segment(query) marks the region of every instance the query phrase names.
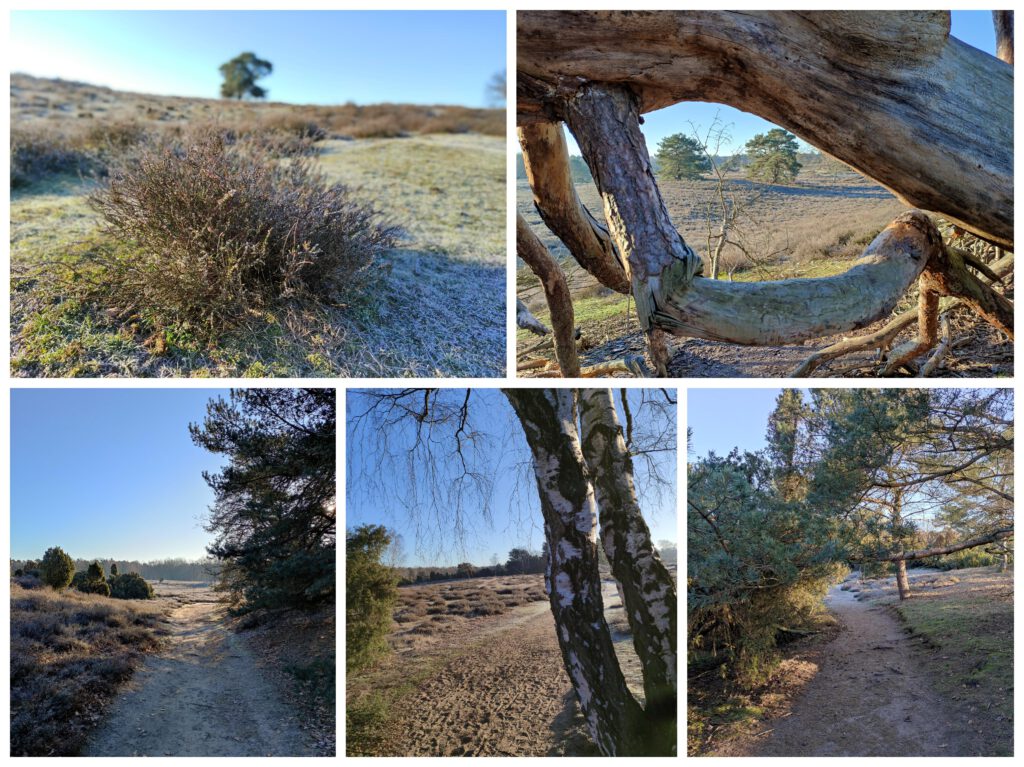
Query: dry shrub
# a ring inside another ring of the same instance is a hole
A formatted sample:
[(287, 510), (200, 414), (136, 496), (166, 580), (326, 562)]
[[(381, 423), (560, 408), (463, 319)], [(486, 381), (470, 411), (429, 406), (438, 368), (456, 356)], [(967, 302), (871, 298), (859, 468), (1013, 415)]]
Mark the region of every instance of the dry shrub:
[(355, 200), (345, 186), (328, 184), (305, 156), (278, 162), (260, 142), (229, 142), (221, 132), (206, 130), (180, 141), (162, 140), (145, 145), (135, 158), (113, 169), (109, 183), (91, 196), (91, 203), (103, 219), (105, 232), (130, 248), (101, 254), (109, 298), (118, 309), (132, 306), (158, 325), (186, 324), (196, 331), (214, 334), (241, 323), (248, 314), (291, 299), (332, 303), (349, 299), (370, 284), (375, 256), (394, 244), (395, 230), (382, 224), (378, 212)]
[(49, 174), (80, 174), (92, 172), (96, 161), (95, 154), (87, 149), (85, 145), (68, 133), (47, 123), (30, 129), (12, 127), (10, 138), (10, 183), (12, 188), (23, 187), (40, 180)]
[(93, 715), (98, 707), (116, 695), (121, 685), (131, 676), (143, 653), (155, 651), (160, 645), (157, 626), (160, 609), (150, 605), (143, 607), (70, 590), (60, 593), (47, 589), (28, 591), (13, 583), (11, 589), (11, 755), (53, 756), (76, 755), (97, 720)]

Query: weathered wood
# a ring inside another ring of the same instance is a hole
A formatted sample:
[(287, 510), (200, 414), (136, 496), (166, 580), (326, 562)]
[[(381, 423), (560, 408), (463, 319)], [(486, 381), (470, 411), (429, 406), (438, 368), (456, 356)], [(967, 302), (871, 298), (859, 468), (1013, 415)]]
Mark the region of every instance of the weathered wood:
[[(918, 307), (903, 313), (878, 330), (866, 335), (843, 339), (810, 355), (789, 373), (789, 377), (804, 377), (809, 375), (819, 366), (829, 361), (853, 352), (876, 349), (882, 351), (887, 350), (895, 338), (919, 317)], [(996, 280), (1013, 272), (1014, 256), (1010, 253), (989, 266)], [(961, 299), (943, 298), (940, 301), (939, 314), (944, 314), (964, 304)]]
[(619, 84), (634, 93), (641, 113), (685, 101), (717, 101), (751, 112), (781, 126), (887, 187), (908, 205), (938, 212), (985, 239), (1013, 250), (1013, 67), (949, 36), (948, 11), (791, 11), (769, 12), (682, 11), (522, 11), (517, 14), (517, 122), (521, 127), (539, 120), (561, 119), (565, 103), (596, 84)]
[(1014, 62), (1014, 46), (1013, 39), (1014, 11), (992, 11), (996, 37), (996, 54), (998, 58), (1012, 66)]
[[(562, 104), (563, 116), (577, 140), (601, 194), (610, 232), (621, 253), (628, 259), (633, 293), (641, 326), (655, 342), (657, 332), (744, 344), (768, 345), (795, 342), (863, 327), (888, 314), (929, 262), (942, 250), (941, 236), (926, 215), (915, 210), (900, 216), (867, 247), (863, 257), (844, 273), (835, 277), (750, 283), (736, 283), (698, 278), (703, 263), (673, 226), (655, 180), (643, 136), (640, 131), (637, 105), (630, 91), (617, 86), (582, 86)], [(652, 343), (652, 357), (660, 374), (665, 375), (662, 358)]]
[(529, 267), (541, 282), (550, 312), (555, 341), (555, 354), (563, 377), (578, 377), (580, 367), (576, 348), (574, 310), (567, 281), (561, 268), (521, 215), (517, 215), (517, 254)]
[(517, 306), (516, 321), (517, 327), (527, 330), (537, 335), (545, 335), (551, 332), (548, 328), (535, 317), (522, 300), (517, 298)]
[(605, 227), (599, 223), (580, 201), (572, 178), (567, 147), (561, 123), (537, 122), (520, 128), (518, 132), (527, 178), (533, 192), (534, 204), (545, 225), (563, 242), (576, 261), (603, 285), (620, 293), (628, 294), (630, 287), (625, 265), (618, 255)]

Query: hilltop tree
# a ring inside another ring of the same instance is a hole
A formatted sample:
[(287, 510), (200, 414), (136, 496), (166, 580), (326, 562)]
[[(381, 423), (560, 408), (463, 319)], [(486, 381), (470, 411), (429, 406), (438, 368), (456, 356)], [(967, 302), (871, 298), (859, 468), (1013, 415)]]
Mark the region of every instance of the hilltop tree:
[(494, 74), (488, 83), (486, 88), (488, 103), (494, 106), (500, 106), (505, 104), (507, 99), (507, 78), (506, 73), (503, 69), (502, 71)]
[(205, 529), (217, 536), (207, 551), (226, 565), (221, 572), (222, 583), (245, 608), (312, 606), (333, 603), (335, 591), (335, 395), (333, 389), (233, 389), (228, 400), (218, 398), (209, 403), (203, 425), (189, 425), (194, 444), (228, 458), (228, 465), (218, 473), (203, 472), (216, 497)]
[(746, 145), (746, 151), (751, 160), (746, 169), (748, 178), (774, 184), (791, 182), (795, 180), (802, 165), (797, 159), (798, 145), (796, 137), (783, 129), (776, 128), (764, 133), (755, 135)]
[(118, 567), (116, 563), (112, 563), (110, 567), (110, 574), (111, 578), (116, 577), (119, 573)]
[(711, 170), (711, 164), (701, 143), (695, 138), (680, 133), (667, 136), (660, 141), (655, 155), (658, 163), (658, 173), (669, 178), (680, 180), (693, 180), (698, 179)]
[(256, 84), (258, 80), (263, 78), (272, 73), (273, 67), (270, 62), (259, 58), (252, 52), (245, 52), (221, 65), (220, 70), (223, 80), (221, 87), (221, 98), (241, 99), (245, 98), (262, 99), (266, 97), (268, 91)]
[(52, 547), (46, 551), (40, 565), (41, 574), (43, 582), (55, 590), (61, 590), (67, 587), (71, 582), (75, 572), (73, 560), (61, 547)]
[[(610, 390), (512, 389), (504, 392), (527, 445), (530, 485), (537, 490), (547, 549), (546, 572), (550, 605), (564, 666), (595, 744), (604, 755), (671, 755), (676, 744), (676, 598), (674, 581), (657, 554), (641, 511), (634, 464), (675, 449), (674, 403), (660, 390), (639, 395), (643, 419), (626, 398), (618, 400), (626, 421), (622, 422)], [(401, 497), (406, 506), (429, 514), (447, 529), (464, 530), (470, 508), (481, 508), (489, 515), (490, 472), (496, 471), (494, 455), (482, 450), (487, 437), (472, 415), (473, 391), (452, 393), (443, 390), (362, 391), (367, 409), (351, 411), (349, 444), (375, 444), (374, 476), (357, 472), (349, 486), (378, 499), (390, 489), (380, 483), (381, 460), (398, 460), (416, 475)], [(626, 686), (603, 609), (598, 550), (603, 550), (621, 592), (643, 678), (644, 704)], [(656, 469), (649, 466), (644, 476), (655, 484)], [(426, 496), (418, 496), (419, 482), (426, 482)], [(449, 487), (458, 503), (447, 502)]]

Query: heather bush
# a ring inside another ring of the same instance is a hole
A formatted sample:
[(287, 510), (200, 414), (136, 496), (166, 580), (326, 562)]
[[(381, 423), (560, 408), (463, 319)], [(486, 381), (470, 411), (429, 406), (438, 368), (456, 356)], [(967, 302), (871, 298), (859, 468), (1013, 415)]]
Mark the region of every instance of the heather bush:
[(154, 592), (152, 587), (139, 573), (126, 573), (110, 577), (109, 584), (109, 595), (117, 599), (154, 599)]
[(108, 233), (129, 248), (100, 252), (108, 295), (119, 307), (135, 306), (157, 324), (186, 323), (198, 332), (216, 333), (241, 323), (250, 313), (293, 299), (333, 303), (346, 300), (368, 287), (376, 255), (394, 244), (395, 231), (381, 223), (377, 211), (353, 199), (347, 187), (327, 184), (308, 158), (297, 156), (279, 162), (259, 141), (230, 141), (220, 132), (206, 130), (178, 141), (165, 139), (145, 144), (131, 162), (123, 162), (111, 170), (109, 182), (90, 197)]
[(42, 579), (47, 585), (56, 590), (62, 590), (70, 584), (75, 571), (73, 559), (59, 547), (54, 547), (47, 550), (40, 564)]
[(90, 172), (95, 166), (96, 159), (95, 154), (69, 135), (51, 126), (38, 126), (30, 129), (12, 127), (10, 135), (10, 184), (12, 188), (24, 187), (51, 174), (81, 174)]

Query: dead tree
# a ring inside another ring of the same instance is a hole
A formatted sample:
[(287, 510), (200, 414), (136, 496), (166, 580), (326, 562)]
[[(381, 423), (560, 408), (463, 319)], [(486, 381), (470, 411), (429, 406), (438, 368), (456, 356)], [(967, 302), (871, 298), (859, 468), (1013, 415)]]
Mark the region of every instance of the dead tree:
[[(656, 12), (570, 11), (518, 13), (517, 122), (537, 207), (548, 226), (565, 241), (572, 255), (606, 286), (622, 289), (614, 258), (621, 259), (656, 369), (667, 372), (667, 336), (691, 336), (748, 344), (790, 342), (860, 328), (886, 315), (927, 267), (933, 278), (922, 294), (922, 333), (916, 353), (935, 341), (930, 319), (936, 294), (972, 298), (972, 309), (985, 305), (984, 319), (1012, 328), (1012, 315), (970, 271), (950, 261), (934, 226), (922, 213), (905, 214), (867, 248), (864, 259), (840, 277), (731, 285), (700, 278), (703, 262), (675, 231), (658, 188), (640, 126), (643, 113), (686, 100), (717, 101), (763, 116), (885, 186), (908, 204), (936, 212), (1000, 247), (1013, 250), (1012, 67), (950, 37), (948, 12)], [(575, 136), (601, 195), (608, 233), (578, 204), (557, 146), (558, 121), (564, 122)]]

